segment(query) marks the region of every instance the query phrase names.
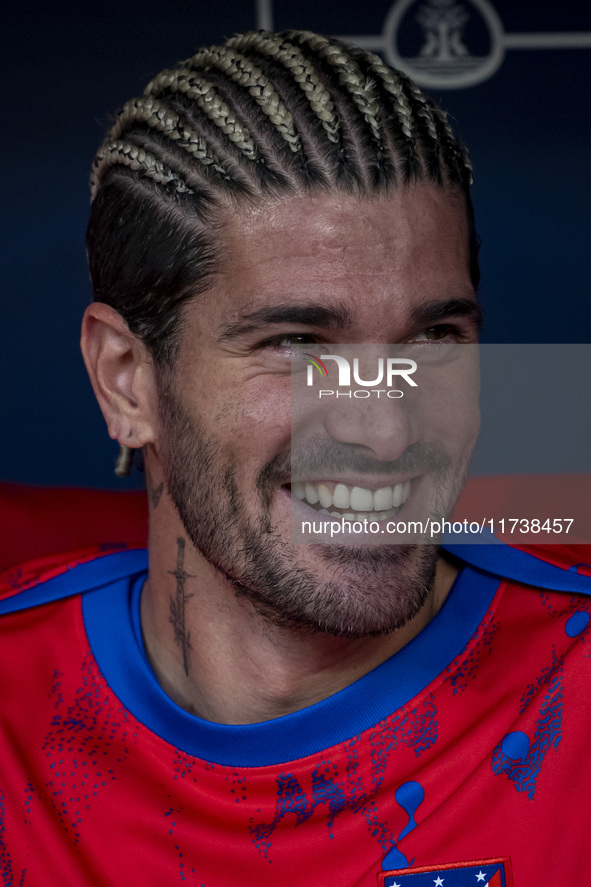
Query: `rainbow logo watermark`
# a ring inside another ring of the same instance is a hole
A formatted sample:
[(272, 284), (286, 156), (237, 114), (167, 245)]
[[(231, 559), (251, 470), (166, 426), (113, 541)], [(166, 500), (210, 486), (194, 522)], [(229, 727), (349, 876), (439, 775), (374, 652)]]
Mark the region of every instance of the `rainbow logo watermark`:
[(309, 365), (308, 370), (308, 384), (310, 385), (313, 372), (313, 367), (317, 369), (322, 377), (328, 377), (328, 372), (326, 366), (320, 358), (307, 352), (303, 352), (304, 358)]

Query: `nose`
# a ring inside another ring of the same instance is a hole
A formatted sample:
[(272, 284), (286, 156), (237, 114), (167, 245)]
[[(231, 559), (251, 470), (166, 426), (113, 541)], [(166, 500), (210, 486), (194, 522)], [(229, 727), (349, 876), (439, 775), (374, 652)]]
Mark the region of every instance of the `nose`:
[(329, 398), (330, 404), (326, 403), (324, 420), (325, 428), (332, 438), (341, 442), (365, 447), (373, 456), (381, 461), (391, 461), (399, 458), (412, 443), (416, 442), (418, 436), (415, 432), (411, 399), (401, 384), (400, 389), (390, 389), (379, 385), (372, 388), (351, 387), (348, 392), (342, 389)]

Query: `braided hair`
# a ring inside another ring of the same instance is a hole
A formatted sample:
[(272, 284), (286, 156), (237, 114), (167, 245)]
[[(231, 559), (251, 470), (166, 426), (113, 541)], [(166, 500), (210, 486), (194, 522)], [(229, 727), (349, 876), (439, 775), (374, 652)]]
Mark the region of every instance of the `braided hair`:
[(95, 299), (110, 304), (125, 318), (131, 330), (144, 341), (157, 365), (172, 364), (177, 349), (180, 312), (184, 302), (207, 289), (223, 258), (221, 249), (224, 214), (233, 209), (306, 194), (343, 192), (370, 199), (417, 181), (458, 189), (464, 194), (469, 224), (472, 281), (478, 286), (478, 250), (470, 193), (472, 173), (467, 152), (453, 133), (445, 115), (405, 75), (387, 66), (374, 54), (311, 32), (290, 30), (279, 34), (261, 31), (235, 36), (223, 44), (204, 48), (172, 70), (164, 70), (149, 83), (142, 96), (126, 102), (96, 156), (91, 173), (91, 209), (87, 235), (88, 254)]

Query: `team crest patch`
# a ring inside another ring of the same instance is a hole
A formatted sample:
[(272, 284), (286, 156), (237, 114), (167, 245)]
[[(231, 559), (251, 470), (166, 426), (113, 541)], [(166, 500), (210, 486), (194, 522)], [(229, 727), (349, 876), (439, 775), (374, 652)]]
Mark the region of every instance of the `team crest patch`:
[(383, 871), (378, 874), (377, 883), (378, 887), (513, 887), (510, 859), (506, 857), (502, 858), (457, 863), (441, 866), (430, 866), (416, 867), (393, 871)]

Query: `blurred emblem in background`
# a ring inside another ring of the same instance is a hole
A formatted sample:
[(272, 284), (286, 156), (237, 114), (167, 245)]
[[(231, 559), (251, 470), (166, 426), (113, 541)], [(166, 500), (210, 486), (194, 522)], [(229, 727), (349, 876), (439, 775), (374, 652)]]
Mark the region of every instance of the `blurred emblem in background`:
[[(340, 39), (352, 42), (365, 49), (380, 53), (386, 62), (408, 73), (420, 86), (441, 89), (460, 89), (476, 85), (490, 78), (502, 64), (507, 50), (591, 49), (591, 31), (540, 31), (507, 33), (497, 12), (490, 0), (395, 0), (386, 15), (381, 34), (339, 34)], [(258, 28), (274, 30), (274, 0), (255, 0), (256, 23)]]
[(390, 63), (408, 72), (421, 87), (458, 88), (474, 85), (488, 79), (502, 63), (504, 56), (503, 25), (495, 10), (486, 0), (397, 0), (389, 11), (384, 24), (384, 54)]

